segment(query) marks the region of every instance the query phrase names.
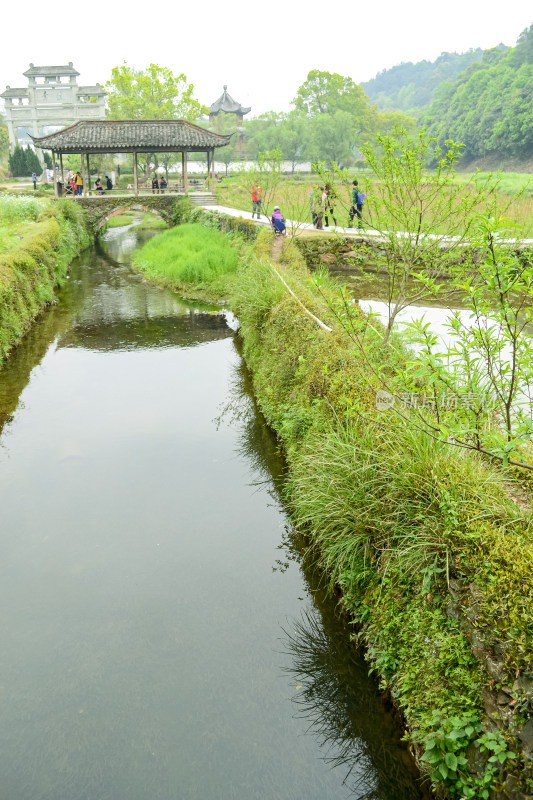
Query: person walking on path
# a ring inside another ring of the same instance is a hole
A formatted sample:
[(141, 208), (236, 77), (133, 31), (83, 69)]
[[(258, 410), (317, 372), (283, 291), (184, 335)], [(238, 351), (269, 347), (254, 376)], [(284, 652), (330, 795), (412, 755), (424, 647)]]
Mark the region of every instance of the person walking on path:
[(33, 185), (34, 190), (37, 190), (37, 176), (35, 172), (33, 172), (31, 178)]
[(329, 227), (329, 215), (331, 214), (335, 227), (337, 223), (335, 216), (335, 209), (334, 205), (336, 200), (336, 193), (330, 183), (326, 183), (325, 188), (324, 208), (325, 212), (324, 217), (326, 227)]
[(362, 227), (362, 212), (363, 204), (366, 198), (366, 194), (359, 189), (358, 181), (354, 180), (352, 183), (352, 205), (350, 209), (350, 223), (349, 227), (353, 227), (353, 221), (355, 215), (358, 219), (358, 226), (359, 231)]
[(317, 190), (315, 190), (315, 194), (317, 197), (315, 204), (315, 213), (316, 211), (315, 225), (316, 229), (321, 230), (323, 229), (323, 220), (327, 196), (324, 187), (321, 187)]
[(308, 198), (309, 206), (311, 214), (313, 227), (316, 227), (317, 218), (316, 201), (317, 191), (317, 187), (313, 186)]
[(78, 196), (82, 195), (83, 191), (83, 179), (79, 171), (77, 172), (76, 173), (76, 192), (75, 192)]
[(262, 192), (262, 187), (258, 184), (254, 184), (251, 188), (252, 205), (253, 207), (252, 215), (252, 219), (254, 219), (254, 214), (258, 213), (257, 214), (257, 219), (260, 219), (261, 214)]

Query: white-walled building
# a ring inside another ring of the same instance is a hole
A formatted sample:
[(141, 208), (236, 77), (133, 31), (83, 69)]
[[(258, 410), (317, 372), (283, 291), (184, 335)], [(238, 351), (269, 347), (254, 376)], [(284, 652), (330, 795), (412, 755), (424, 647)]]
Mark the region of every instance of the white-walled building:
[[(11, 152), (20, 141), (31, 143), (26, 132), (38, 137), (83, 120), (105, 118), (105, 98), (107, 93), (102, 86), (78, 86), (76, 79), (79, 75), (70, 61), (66, 66), (45, 66), (37, 67), (32, 64), (24, 74), (28, 79), (28, 88), (12, 88), (8, 86), (0, 96), (5, 102), (5, 119), (8, 129)], [(38, 151), (39, 158), (44, 164), (42, 152)]]

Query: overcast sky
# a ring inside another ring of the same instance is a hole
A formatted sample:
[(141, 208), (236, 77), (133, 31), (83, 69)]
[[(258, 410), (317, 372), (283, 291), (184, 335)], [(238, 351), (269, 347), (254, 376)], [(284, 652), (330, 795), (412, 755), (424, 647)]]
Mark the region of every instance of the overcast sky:
[(209, 106), (221, 94), (224, 83), (235, 100), (253, 108), (250, 116), (272, 109), (289, 111), (292, 98), (310, 70), (316, 68), (352, 77), (358, 84), (375, 76), (376, 72), (405, 61), (433, 60), (443, 51), (462, 52), (475, 47), (490, 48), (501, 42), (513, 46), (522, 30), (533, 23), (532, 0), (445, 0), (437, 3), (430, 0), (358, 0), (265, 2), (206, 0), (200, 3), (166, 2), (139, 4), (98, 0), (87, 2), (56, 0), (51, 4), (27, 0), (19, 3), (12, 0), (1, 10), (0, 88), (27, 86), (23, 73), (32, 61), (37, 66), (73, 63), (80, 74), (78, 82), (84, 85), (107, 82), (112, 68), (124, 61), (140, 70), (152, 62), (186, 74), (199, 100)]

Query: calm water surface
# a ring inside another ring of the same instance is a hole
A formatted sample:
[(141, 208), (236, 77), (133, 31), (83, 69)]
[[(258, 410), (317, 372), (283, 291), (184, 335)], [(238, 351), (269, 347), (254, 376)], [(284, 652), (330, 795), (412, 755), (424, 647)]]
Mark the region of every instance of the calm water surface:
[(342, 798), (410, 800), (420, 797), (406, 751), (363, 663), (349, 646), (349, 632), (302, 558), (276, 494), (283, 468), (271, 436), (255, 408), (230, 325), (217, 309), (187, 304), (172, 293), (148, 285), (128, 267), (128, 257), (143, 235), (134, 229), (109, 231), (104, 251), (85, 254), (74, 267), (58, 304), (40, 319), (0, 374), (0, 666), (0, 799), (5, 800), (335, 800)]

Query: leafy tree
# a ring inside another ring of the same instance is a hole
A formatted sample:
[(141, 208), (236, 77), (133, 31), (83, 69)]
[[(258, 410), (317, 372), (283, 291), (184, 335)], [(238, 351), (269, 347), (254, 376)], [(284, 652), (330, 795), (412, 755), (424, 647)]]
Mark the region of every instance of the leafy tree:
[[(479, 62), (484, 56), (484, 52), (480, 48), (460, 54), (443, 52), (433, 63), (426, 60), (415, 63), (407, 62), (379, 72), (376, 77), (362, 84), (364, 91), (379, 104), (381, 110), (396, 110), (412, 113), (419, 113), (421, 109), (429, 106), (439, 85), (446, 80), (453, 80), (472, 63)], [(506, 48), (502, 45), (492, 49), (502, 54), (506, 53)]]
[(0, 161), (7, 160), (9, 153), (9, 138), (8, 131), (6, 126), (0, 123)]
[(24, 148), (17, 144), (12, 154), (9, 157), (9, 169), (14, 177), (26, 177), (30, 175), (34, 172), (40, 174), (42, 170), (38, 157), (30, 147)]
[(334, 73), (316, 70), (312, 70), (308, 74), (306, 81), (298, 88), (296, 98), (292, 101), (296, 109), (310, 116), (327, 113), (332, 114), (338, 111), (342, 111), (365, 118), (372, 114), (373, 110), (369, 99), (361, 87), (350, 78)]
[[(486, 204), (487, 190), (494, 187), (489, 180), (482, 186), (469, 189), (454, 183), (455, 167), (461, 153), (462, 145), (448, 141), (444, 150), (423, 129), (411, 137), (404, 129), (397, 129), (393, 135), (377, 135), (379, 149), (369, 146), (361, 148), (377, 181), (374, 186), (369, 186), (365, 211), (369, 225), (379, 231), (386, 245), (375, 254), (385, 276), (389, 317), (384, 337), (386, 345), (398, 314), (407, 307), (430, 296), (438, 279), (457, 270), (462, 262), (465, 269), (464, 245), (469, 241), (477, 213)], [(437, 166), (430, 173), (425, 167), (431, 158)]]
[(16, 145), (13, 151), (9, 156), (9, 169), (14, 177), (20, 177), (25, 175), (25, 164), (24, 151), (20, 145)]
[[(111, 80), (106, 83), (108, 93), (108, 116), (112, 119), (150, 119), (154, 120), (180, 118), (194, 121), (208, 110), (193, 97), (194, 88), (183, 73), (177, 76), (168, 68), (152, 64), (145, 70), (136, 70), (130, 67), (124, 62), (122, 66), (113, 68)], [(144, 154), (140, 162), (140, 166), (146, 178), (151, 169), (157, 170), (159, 162), (157, 154)]]
[(308, 151), (313, 162), (325, 161), (341, 166), (353, 161), (355, 145), (363, 144), (357, 139), (354, 117), (345, 111), (338, 111), (333, 114), (321, 114), (308, 121), (309, 140)]
[(449, 138), (464, 142), (466, 159), (482, 158), (490, 154), (497, 154), (500, 158), (511, 157), (530, 158), (533, 153), (533, 25), (522, 33), (516, 47), (508, 50), (500, 56), (498, 49), (486, 51), (481, 62), (470, 65), (453, 83), (449, 82), (440, 85), (436, 91), (433, 102), (422, 118), (430, 134), (436, 137), (441, 145)]
[(501, 239), (509, 239), (510, 232), (505, 219), (480, 216), (473, 239), (482, 254), (475, 272), (457, 284), (470, 314), (466, 323), (459, 312), (452, 312), (446, 324), (452, 336), (450, 343), (444, 343), (430, 331), (429, 324), (419, 320), (410, 325), (417, 335), (420, 348), (417, 358), (402, 376), (402, 388), (412, 392), (421, 386), (430, 388), (432, 414), (423, 409), (416, 414), (416, 424), (431, 435), (445, 440), (451, 438), (455, 445), (478, 451), (500, 460), (505, 467), (510, 463), (533, 471), (533, 463), (526, 461), (533, 442), (533, 345), (527, 329), (533, 323), (533, 310), (530, 301), (533, 290), (533, 266), (522, 262)]
[(288, 113), (270, 112), (247, 124), (246, 129), (249, 137), (247, 144), (248, 150), (255, 156), (262, 152), (274, 149), (279, 146), (283, 155), (283, 159), (290, 162), (293, 174), (298, 163), (307, 159), (308, 153), (308, 121), (304, 114), (298, 111), (292, 111)]
[(206, 112), (206, 108), (193, 97), (194, 87), (192, 83), (187, 83), (187, 78), (183, 73), (177, 76), (168, 68), (152, 64), (145, 70), (136, 70), (130, 67), (124, 62), (122, 66), (113, 68), (111, 80), (106, 83), (109, 109), (108, 113), (109, 119), (162, 119), (181, 118), (193, 121)]
[(268, 216), (272, 213), (275, 200), (276, 202), (278, 189), (283, 179), (282, 168), (282, 150), (278, 147), (270, 151), (266, 151), (259, 154), (258, 160), (253, 165), (252, 169), (247, 169), (243, 166), (240, 175), (240, 184), (248, 192), (254, 184), (261, 186), (262, 192), (262, 213)]
[(38, 157), (35, 152), (31, 147), (24, 148), (24, 157), (25, 163), (26, 175), (31, 175), (34, 171), (38, 176), (42, 171), (42, 167)]

